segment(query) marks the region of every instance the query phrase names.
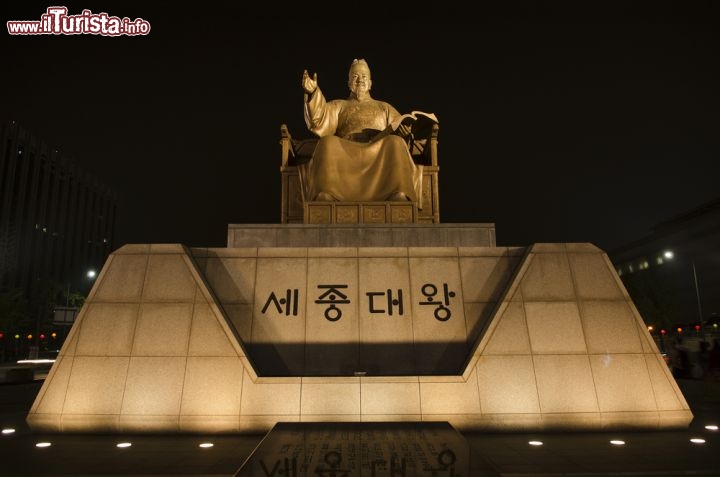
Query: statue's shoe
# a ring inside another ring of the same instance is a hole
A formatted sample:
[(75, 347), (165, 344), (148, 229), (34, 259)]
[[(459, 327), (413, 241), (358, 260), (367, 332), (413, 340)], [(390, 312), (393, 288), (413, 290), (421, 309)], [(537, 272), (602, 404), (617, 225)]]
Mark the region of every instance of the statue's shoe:
[(390, 201), (406, 201), (410, 200), (405, 193), (401, 192), (395, 192), (389, 196), (387, 200)]
[(317, 201), (335, 201), (336, 199), (330, 194), (326, 192), (319, 192), (316, 196), (314, 200)]

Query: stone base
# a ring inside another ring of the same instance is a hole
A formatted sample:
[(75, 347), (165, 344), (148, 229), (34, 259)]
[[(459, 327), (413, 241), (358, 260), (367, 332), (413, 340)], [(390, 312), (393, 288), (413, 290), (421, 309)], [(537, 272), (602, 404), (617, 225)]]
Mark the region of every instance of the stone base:
[(128, 245), (109, 256), (27, 418), (36, 431), (87, 432), (266, 432), (278, 422), (347, 421), (446, 421), (459, 430), (562, 430), (683, 428), (694, 417), (607, 256), (591, 244), (536, 244), (528, 248), (474, 247), (276, 247), (192, 249), (172, 244)]
[(229, 224), (228, 229), (228, 248), (259, 247), (492, 247), (496, 245), (494, 223), (449, 223), (447, 224), (249, 224)]

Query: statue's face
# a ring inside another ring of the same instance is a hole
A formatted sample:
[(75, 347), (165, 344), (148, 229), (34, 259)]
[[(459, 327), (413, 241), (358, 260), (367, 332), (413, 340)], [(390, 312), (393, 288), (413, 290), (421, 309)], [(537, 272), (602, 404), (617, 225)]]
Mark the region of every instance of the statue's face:
[(350, 70), (348, 84), (350, 90), (356, 95), (363, 94), (369, 92), (371, 88), (372, 81), (371, 81), (369, 68), (362, 64), (354, 65)]

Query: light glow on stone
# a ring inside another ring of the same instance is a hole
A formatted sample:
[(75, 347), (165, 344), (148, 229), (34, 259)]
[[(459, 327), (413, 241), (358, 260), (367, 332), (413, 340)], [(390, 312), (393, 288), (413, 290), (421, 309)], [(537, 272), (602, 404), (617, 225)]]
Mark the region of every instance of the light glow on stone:
[(543, 444), (543, 442), (541, 441), (533, 440), (528, 442), (528, 444), (532, 446), (542, 446)]
[(116, 443), (116, 447), (121, 448), (127, 448), (132, 446), (132, 443), (128, 442), (121, 442), (117, 444)]
[(49, 442), (39, 442), (34, 445), (39, 448), (43, 448), (50, 447), (52, 444)]
[(690, 441), (691, 442), (695, 444), (703, 444), (707, 441), (705, 439), (701, 438), (691, 438)]
[(199, 444), (199, 447), (202, 448), (210, 448), (214, 446), (214, 444), (209, 442), (206, 442)]
[(718, 430), (718, 426), (716, 425), (707, 425), (706, 424), (705, 429), (713, 431), (717, 431)]
[(15, 429), (11, 428), (5, 428), (1, 431), (3, 435), (7, 435), (15, 433)]
[(612, 440), (609, 442), (613, 445), (620, 446), (625, 445), (625, 441), (621, 440)]

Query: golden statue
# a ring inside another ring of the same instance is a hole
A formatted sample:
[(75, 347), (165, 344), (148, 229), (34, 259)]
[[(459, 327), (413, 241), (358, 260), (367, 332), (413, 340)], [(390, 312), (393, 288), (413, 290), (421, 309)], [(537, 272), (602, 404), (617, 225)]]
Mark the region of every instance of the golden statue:
[(402, 136), (410, 133), (410, 128), (400, 123), (403, 118), (395, 108), (386, 102), (375, 100), (369, 95), (372, 84), (369, 66), (363, 59), (355, 59), (350, 67), (348, 82), (350, 93), (349, 99), (327, 101), (319, 87), (316, 72), (311, 78), (306, 69), (303, 74), (302, 85), (304, 92), (304, 116), (308, 129), (320, 138), (310, 161), (300, 165), (299, 171), (305, 190), (305, 199), (312, 201), (413, 201), (421, 205), (422, 177), (422, 165), (416, 165)]

